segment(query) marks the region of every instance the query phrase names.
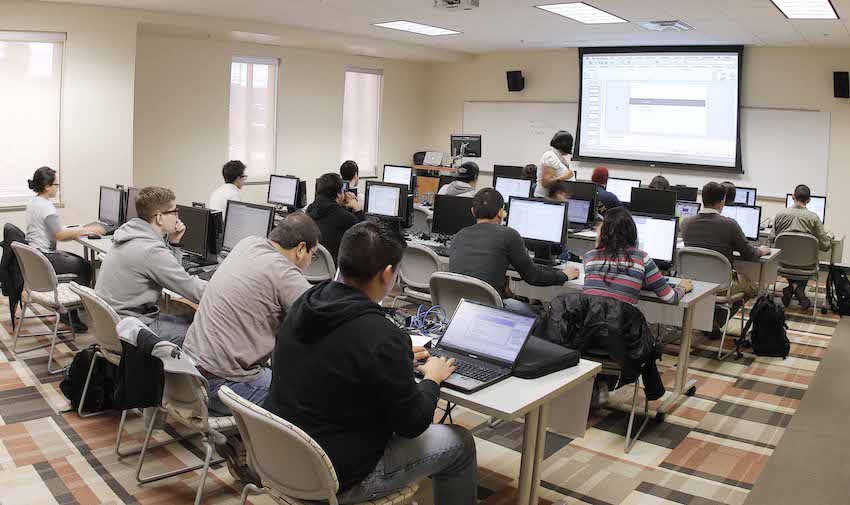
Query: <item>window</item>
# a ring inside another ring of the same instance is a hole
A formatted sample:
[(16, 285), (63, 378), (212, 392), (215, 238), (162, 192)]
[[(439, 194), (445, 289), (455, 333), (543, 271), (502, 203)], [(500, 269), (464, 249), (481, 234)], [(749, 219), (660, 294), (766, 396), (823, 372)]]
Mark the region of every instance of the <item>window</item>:
[(346, 70), (345, 81), (341, 154), (341, 162), (347, 160), (354, 160), (358, 164), (361, 177), (373, 177), (377, 176), (379, 132), (382, 86), (382, 70), (350, 68)]
[(279, 60), (267, 58), (234, 57), (231, 64), (229, 120), (229, 159), (242, 161), (246, 164), (249, 180), (268, 182), (269, 177), (275, 170), (276, 139), (277, 89)]
[(0, 207), (23, 206), (34, 196), (27, 183), (37, 168), (47, 165), (60, 173), (60, 123), (62, 59), (65, 33), (11, 32), (0, 31), (0, 114), (4, 119), (0, 124), (0, 200)]

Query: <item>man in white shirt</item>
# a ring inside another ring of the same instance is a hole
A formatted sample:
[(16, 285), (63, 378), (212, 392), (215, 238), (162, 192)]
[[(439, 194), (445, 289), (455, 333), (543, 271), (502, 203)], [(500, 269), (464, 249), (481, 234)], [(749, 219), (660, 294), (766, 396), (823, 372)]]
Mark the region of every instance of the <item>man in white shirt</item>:
[(243, 186), (244, 182), (247, 178), (245, 174), (246, 167), (244, 163), (238, 160), (231, 160), (222, 166), (222, 175), (224, 179), (225, 183), (211, 193), (207, 206), (209, 209), (222, 212), (224, 217), (226, 217), (227, 202), (231, 200), (241, 201), (240, 190)]

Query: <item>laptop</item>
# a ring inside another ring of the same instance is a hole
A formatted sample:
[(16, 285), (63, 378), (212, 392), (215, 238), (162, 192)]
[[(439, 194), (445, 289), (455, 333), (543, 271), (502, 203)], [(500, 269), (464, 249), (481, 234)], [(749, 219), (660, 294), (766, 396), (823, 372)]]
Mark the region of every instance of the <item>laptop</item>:
[(456, 359), (457, 370), (442, 385), (464, 393), (472, 393), (492, 385), (508, 377), (513, 373), (518, 357), (529, 338), (537, 320), (536, 317), (506, 309), (494, 307), (462, 298), (446, 330), (438, 342), (430, 351), (431, 356), (443, 356)]
[(426, 152), (424, 160), (424, 165), (431, 166), (440, 166), (442, 162), (443, 154), (442, 152)]

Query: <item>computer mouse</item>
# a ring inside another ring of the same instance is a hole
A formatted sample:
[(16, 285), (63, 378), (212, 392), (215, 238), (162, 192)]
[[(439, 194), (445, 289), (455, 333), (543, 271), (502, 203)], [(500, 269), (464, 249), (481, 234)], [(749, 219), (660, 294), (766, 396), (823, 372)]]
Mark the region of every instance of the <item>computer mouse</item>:
[(102, 236), (93, 234), (92, 235), (88, 235), (87, 238), (93, 240), (97, 240), (102, 239)]
[(422, 234), (421, 237), (422, 240), (429, 241), (431, 240), (431, 236), (428, 234)]

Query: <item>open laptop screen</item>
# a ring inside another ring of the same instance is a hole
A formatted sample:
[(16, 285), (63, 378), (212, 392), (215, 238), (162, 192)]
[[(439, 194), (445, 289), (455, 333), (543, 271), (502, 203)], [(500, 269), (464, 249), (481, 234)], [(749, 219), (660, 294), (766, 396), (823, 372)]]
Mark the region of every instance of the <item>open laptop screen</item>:
[(439, 346), (505, 362), (513, 365), (524, 345), (534, 325), (536, 318), (508, 310), (480, 304), (463, 299), (458, 306), (448, 327), (439, 343)]

